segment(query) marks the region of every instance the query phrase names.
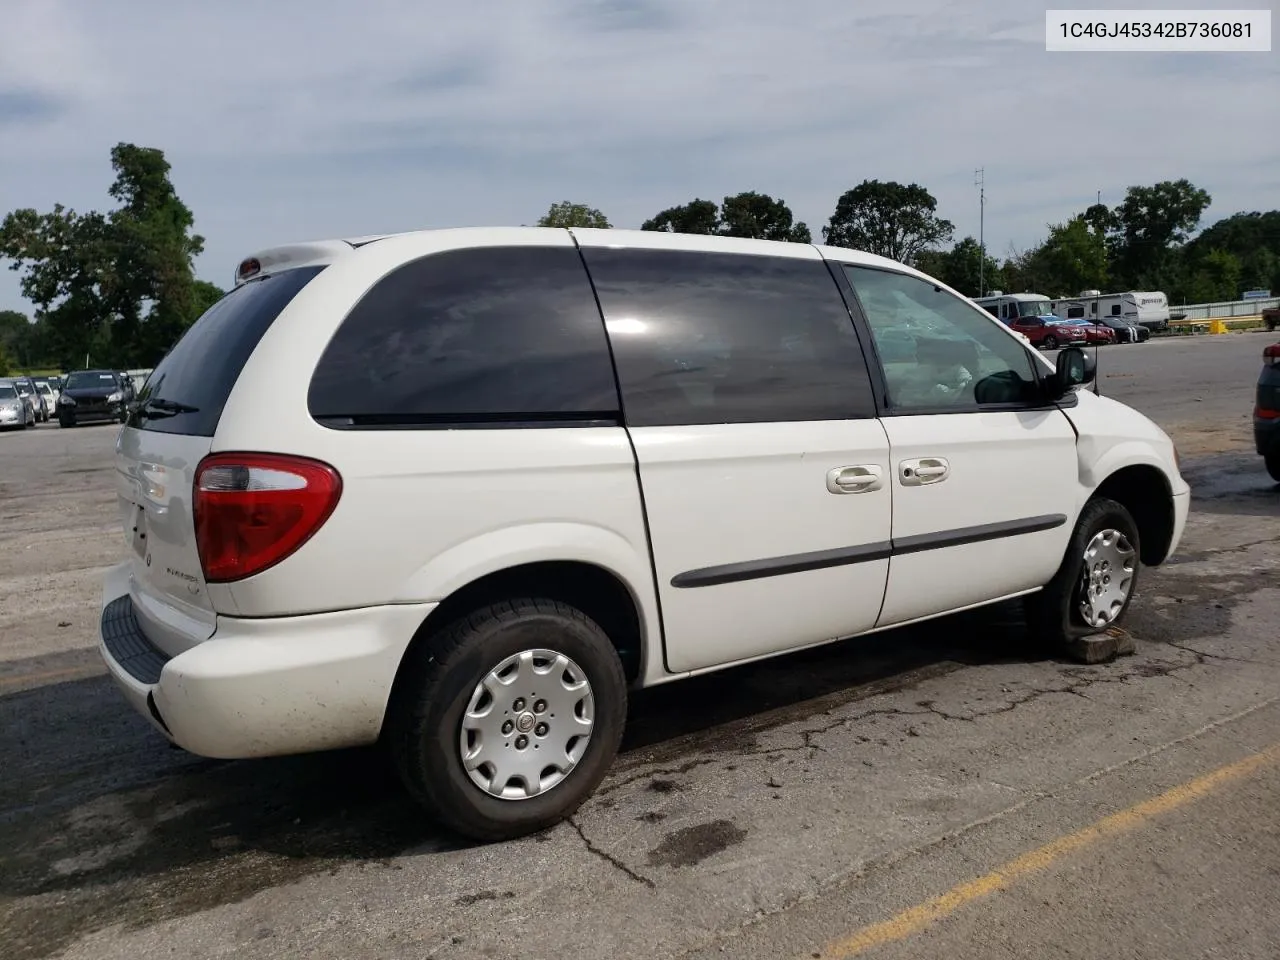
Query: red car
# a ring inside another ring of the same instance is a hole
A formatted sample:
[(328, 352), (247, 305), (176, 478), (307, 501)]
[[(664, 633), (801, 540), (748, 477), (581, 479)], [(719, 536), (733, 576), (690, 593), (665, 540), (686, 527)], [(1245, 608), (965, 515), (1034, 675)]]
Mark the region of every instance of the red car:
[(1012, 329), (1026, 336), (1033, 346), (1051, 350), (1062, 346), (1088, 343), (1093, 325), (1062, 321), (1054, 317), (1028, 317), (1020, 317), (1008, 324)]
[(1113, 344), (1117, 342), (1117, 334), (1114, 329), (1103, 324), (1090, 324), (1085, 325), (1087, 343), (1100, 345)]

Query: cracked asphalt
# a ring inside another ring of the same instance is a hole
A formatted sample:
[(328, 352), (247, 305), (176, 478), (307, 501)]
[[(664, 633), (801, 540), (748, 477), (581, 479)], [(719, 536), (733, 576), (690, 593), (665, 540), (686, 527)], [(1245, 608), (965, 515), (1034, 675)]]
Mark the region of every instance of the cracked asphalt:
[[(167, 747), (111, 690), (92, 647), (101, 572), (120, 552), (109, 473), (114, 427), (46, 428), (0, 437), (0, 955), (10, 960), (45, 958), (492, 958), (920, 956), (983, 957), (1274, 958), (1280, 938), (1280, 771), (1266, 765), (1107, 839), (1076, 846), (1014, 883), (1007, 865), (1101, 820), (1280, 743), (1280, 495), (1249, 446), (1249, 413), (1265, 335), (1238, 334), (1103, 349), (1101, 388), (1150, 414), (1175, 436), (1193, 492), (1193, 510), (1178, 558), (1146, 572), (1128, 623), (1137, 651), (1110, 664), (1083, 666), (1039, 652), (1010, 606), (977, 611), (919, 628), (869, 637), (635, 695), (624, 752), (600, 790), (568, 824), (512, 844), (470, 847), (422, 820), (374, 751), (234, 763), (203, 760)], [(918, 929), (907, 922), (938, 897), (949, 907)], [(988, 893), (965, 900), (982, 876), (1002, 877)]]

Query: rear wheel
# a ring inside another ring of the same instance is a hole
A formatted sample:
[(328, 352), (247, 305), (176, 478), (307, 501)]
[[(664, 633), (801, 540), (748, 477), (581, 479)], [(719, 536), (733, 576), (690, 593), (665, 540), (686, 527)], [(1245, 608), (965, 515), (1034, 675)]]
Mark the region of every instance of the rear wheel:
[(74, 426), (74, 419), (64, 413), (60, 412), (58, 416), (58, 423), (61, 428), (68, 428)]
[(1089, 501), (1081, 513), (1061, 566), (1054, 578), (1038, 593), (1026, 598), (1028, 624), (1037, 641), (1057, 647), (1116, 625), (1125, 615), (1136, 590), (1140, 564), (1140, 539), (1136, 524), (1126, 508), (1118, 502), (1099, 497)]
[(1280, 450), (1273, 450), (1264, 456), (1264, 461), (1267, 471), (1273, 480), (1280, 484)]
[(1055, 336), (1049, 335), (1044, 338), (1043, 343), (1044, 348), (1048, 350), (1055, 350), (1058, 346), (1058, 342)]
[(605, 632), (580, 610), (555, 600), (526, 598), (488, 605), (453, 623), (417, 647), (404, 664), (388, 711), (387, 744), (408, 791), (446, 826), (471, 839), (487, 841), (510, 839), (546, 828), (572, 814), (597, 787), (617, 753), (625, 722), (628, 689), (619, 656)]

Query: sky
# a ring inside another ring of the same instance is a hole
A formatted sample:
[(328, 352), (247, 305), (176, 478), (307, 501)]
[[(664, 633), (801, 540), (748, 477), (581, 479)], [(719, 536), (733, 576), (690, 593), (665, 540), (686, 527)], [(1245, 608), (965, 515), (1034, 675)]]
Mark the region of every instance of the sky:
[[(554, 202), (567, 199), (600, 208), (615, 226), (632, 228), (665, 207), (754, 189), (784, 200), (818, 237), (840, 194), (867, 178), (918, 183), (931, 190), (959, 238), (980, 230), (975, 168), (986, 170), (985, 242), (998, 258), (1039, 242), (1047, 229), (1096, 201), (1118, 203), (1127, 186), (1187, 177), (1214, 197), (1203, 224), (1238, 211), (1280, 209), (1280, 55), (1272, 54), (1046, 53), (1044, 3), (1024, 0), (523, 0), (411, 0), (218, 0), (0, 0), (0, 214), (19, 207), (109, 210), (110, 148), (120, 140), (163, 149), (207, 246), (195, 265), (201, 278), (229, 287), (235, 263), (253, 250), (289, 241), (460, 225), (532, 224)], [(0, 307), (28, 310), (14, 273), (0, 270)], [(1277, 0), (1194, 0), (1196, 8), (1275, 7)]]

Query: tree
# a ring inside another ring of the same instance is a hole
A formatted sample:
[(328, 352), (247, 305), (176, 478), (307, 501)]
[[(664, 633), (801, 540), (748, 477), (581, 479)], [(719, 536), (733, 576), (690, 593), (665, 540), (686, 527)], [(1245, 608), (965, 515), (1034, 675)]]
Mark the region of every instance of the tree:
[(1184, 295), (1186, 302), (1199, 303), (1233, 300), (1239, 297), (1242, 287), (1241, 282), (1242, 266), (1238, 257), (1230, 251), (1216, 250), (1199, 251), (1189, 263), (1189, 276)]
[(688, 204), (665, 209), (641, 225), (641, 230), (694, 234), (716, 234), (720, 226), (720, 212), (716, 203), (708, 200), (695, 199)]
[(726, 236), (808, 243), (812, 241), (809, 229), (803, 222), (793, 223), (793, 214), (784, 201), (753, 191), (725, 198), (720, 210), (716, 233)]
[(120, 366), (154, 362), (193, 320), (200, 305), (191, 261), (203, 250), (203, 239), (192, 232), (194, 216), (178, 197), (169, 177), (170, 166), (159, 149), (120, 143), (110, 153), (116, 176), (108, 192), (120, 205), (108, 215), (95, 212), (81, 214), (57, 204), (49, 214), (25, 208), (8, 214), (0, 227), (0, 256), (12, 259), (11, 268), (22, 272), (22, 292), (36, 307), (36, 318), (46, 334), (46, 348), (61, 366), (80, 361), (88, 351), (105, 363)]
[(1114, 223), (1111, 246), (1113, 270), (1123, 286), (1133, 289), (1160, 289), (1172, 275), (1176, 248), (1183, 244), (1198, 224), (1204, 211), (1211, 203), (1211, 196), (1185, 179), (1174, 181), (1163, 181), (1148, 187), (1132, 186), (1128, 188), (1125, 198), (1112, 212)]
[(1089, 225), (1086, 214), (1071, 219), (1063, 224), (1051, 225), (1048, 239), (1036, 250), (1037, 274), (1045, 288), (1039, 291), (1053, 297), (1078, 295), (1083, 289), (1103, 289), (1107, 281), (1107, 250), (1104, 235)]
[(982, 296), (986, 290), (1003, 289), (1002, 270), (998, 262), (989, 255), (985, 255), (976, 239), (968, 235), (960, 241), (949, 251), (923, 250), (916, 255), (915, 264), (919, 269), (969, 297)]
[(858, 249), (910, 264), (920, 251), (951, 240), (954, 229), (952, 222), (936, 216), (937, 200), (923, 187), (914, 183), (906, 185), (891, 181), (867, 180), (841, 195), (827, 227), (822, 230), (827, 244)]
[(0, 343), (0, 376), (5, 376), (9, 375), (12, 369), (12, 365), (3, 343)]
[(587, 205), (566, 200), (551, 205), (548, 212), (537, 222), (537, 226), (565, 228), (573, 227), (590, 228), (610, 228), (611, 224), (602, 212)]

